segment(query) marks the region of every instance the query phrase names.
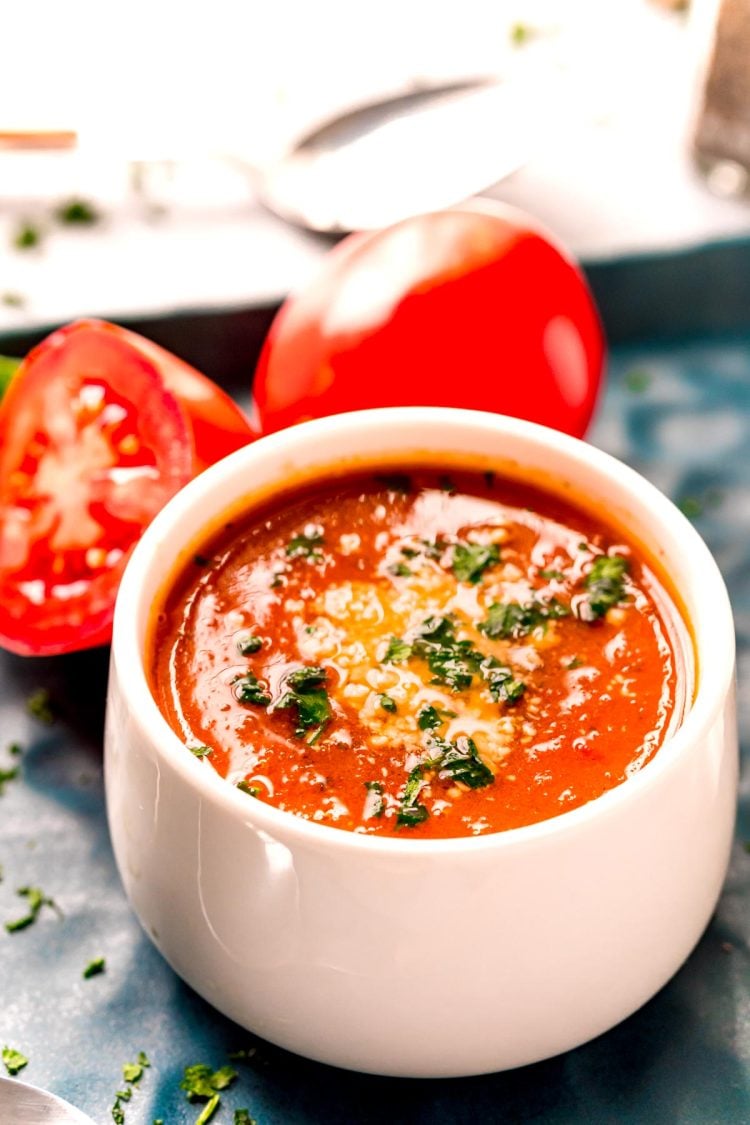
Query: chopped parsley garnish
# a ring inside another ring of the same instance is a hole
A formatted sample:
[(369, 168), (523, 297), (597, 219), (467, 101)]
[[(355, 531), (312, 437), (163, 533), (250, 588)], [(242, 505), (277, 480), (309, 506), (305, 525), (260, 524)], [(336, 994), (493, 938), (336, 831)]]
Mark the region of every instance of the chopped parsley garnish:
[(73, 198), (63, 202), (55, 211), (55, 217), (62, 225), (92, 225), (98, 222), (101, 216), (92, 203), (84, 199)]
[(273, 575), (270, 585), (270, 589), (275, 589), (285, 585), (287, 580), (284, 571), (276, 571)]
[(404, 641), (400, 638), (395, 636), (391, 637), (386, 651), (383, 657), (383, 663), (401, 663), (407, 661), (412, 656), (412, 646)]
[(395, 713), (397, 710), (397, 705), (395, 700), (387, 694), (384, 693), (379, 696), (379, 702), (382, 709), (390, 713)]
[(461, 736), (453, 743), (433, 735), (429, 735), (427, 745), (430, 756), (412, 769), (408, 775), (396, 820), (397, 827), (413, 827), (423, 822), (430, 816), (427, 807), (418, 800), (425, 782), (425, 774), (435, 772), (442, 778), (462, 783), (470, 788), (482, 788), (494, 783), (494, 775), (481, 759), (472, 738)]
[(543, 569), (538, 572), (539, 576), (547, 580), (552, 580), (563, 581), (565, 577), (564, 573), (562, 571), (555, 569)]
[(448, 545), (447, 542), (441, 539), (429, 540), (421, 540), (424, 556), (435, 561), (439, 561), (442, 557)]
[(286, 555), (291, 558), (304, 557), (312, 561), (320, 561), (323, 557), (319, 548), (324, 542), (323, 528), (318, 525), (307, 525), (300, 534), (293, 537), (286, 548)]
[(407, 474), (395, 473), (389, 474), (378, 474), (375, 479), (385, 486), (388, 491), (398, 493), (406, 494), (410, 492), (412, 488), (412, 480)]
[(198, 745), (196, 746), (189, 747), (190, 751), (195, 757), (200, 758), (208, 756), (213, 752), (211, 747), (203, 745)]
[(233, 692), (238, 702), (262, 706), (266, 706), (271, 702), (271, 698), (266, 689), (252, 672), (248, 672), (243, 676), (236, 679), (233, 683)]
[(43, 234), (41, 227), (37, 224), (28, 220), (21, 222), (13, 234), (12, 239), (12, 244), (15, 249), (23, 251), (37, 247), (42, 242)]
[(538, 628), (545, 628), (548, 621), (565, 617), (570, 614), (570, 608), (555, 599), (547, 601), (533, 601), (524, 605), (518, 602), (494, 603), (489, 607), (486, 620), (478, 625), (479, 630), (492, 639), (516, 639), (527, 635)]
[(419, 795), (424, 783), (423, 773), (435, 763), (422, 763), (411, 770), (407, 779), (396, 820), (397, 826), (412, 827), (424, 822), (429, 816), (428, 808), (419, 802)]
[(433, 730), (442, 725), (445, 720), (437, 708), (431, 705), (424, 705), (419, 711), (417, 715), (417, 721), (418, 725), (421, 730)]
[(98, 957), (89, 962), (82, 972), (82, 976), (84, 979), (88, 979), (106, 972), (106, 962), (104, 957)]
[(583, 620), (589, 622), (602, 618), (609, 609), (625, 600), (625, 579), (629, 566), (628, 560), (622, 556), (601, 555), (597, 557), (590, 571), (584, 581), (586, 596), (578, 608), (578, 615)]
[(478, 584), (485, 570), (499, 562), (500, 556), (499, 548), (494, 544), (485, 545), (457, 543), (454, 548), (451, 568), (454, 575), (458, 581), (473, 584)]
[(34, 923), (43, 907), (48, 906), (58, 911), (58, 909), (53, 899), (49, 897), (38, 887), (23, 887), (18, 889), (17, 894), (27, 899), (28, 905), (28, 912), (17, 919), (5, 922), (5, 928), (7, 932), (12, 933), (25, 929)]
[(261, 637), (251, 634), (245, 634), (237, 639), (236, 646), (239, 654), (244, 656), (251, 655), (259, 651), (263, 645), (263, 641)]
[(250, 784), (247, 780), (243, 779), (236, 784), (236, 788), (242, 792), (252, 797), (258, 797), (260, 793), (260, 786)]
[(527, 688), (523, 681), (516, 680), (513, 675), (512, 669), (491, 657), (484, 662), (481, 669), (484, 678), (488, 686), (489, 693), (493, 701), (511, 704), (517, 703)]
[(413, 654), (424, 659), (433, 675), (433, 683), (444, 683), (454, 691), (462, 691), (470, 686), (474, 673), (478, 670), (482, 657), (468, 640), (457, 640), (455, 636), (455, 623), (451, 617), (435, 615), (423, 620), (412, 646)]
[(460, 782), (473, 789), (485, 787), (493, 783), (495, 777), (479, 756), (475, 743), (470, 737), (461, 736), (453, 743), (431, 736), (429, 745), (431, 750), (439, 750), (441, 755), (436, 765), (439, 776), (447, 775), (453, 780)]
[(420, 552), (413, 548), (404, 546), (406, 547), (401, 547), (400, 551), (403, 556), (409, 559), (417, 558)]
[(382, 816), (385, 808), (385, 803), (383, 797), (384, 787), (382, 782), (378, 781), (370, 781), (364, 783), (367, 793), (363, 814), (363, 819), (368, 819)]
[(38, 688), (33, 691), (26, 700), (26, 709), (28, 713), (42, 723), (49, 725), (53, 723), (55, 717), (51, 702), (50, 696), (47, 690), (43, 688)]
[(575, 670), (583, 665), (583, 661), (577, 657), (573, 657), (565, 666), (567, 670)]
[(14, 1076), (18, 1074), (23, 1068), (27, 1066), (29, 1061), (27, 1057), (20, 1052), (6, 1045), (2, 1050), (2, 1061), (9, 1075)]
[(326, 669), (316, 666), (300, 667), (287, 675), (284, 682), (285, 692), (273, 706), (273, 710), (297, 709), (297, 724), (294, 733), (297, 738), (304, 738), (309, 745), (313, 745), (320, 736), (331, 715), (331, 704), (324, 684), (327, 676)]
[(388, 566), (388, 572), (397, 577), (411, 577), (413, 574), (412, 570), (404, 563), (400, 562)]
[[(455, 621), (451, 616), (434, 615), (425, 619), (419, 627), (413, 641), (409, 643), (395, 637), (391, 638), (384, 660), (392, 662), (404, 661), (414, 657), (424, 659), (433, 675), (432, 683), (446, 685), (456, 692), (468, 689), (471, 685), (475, 675), (479, 674), (488, 684), (494, 702), (515, 703), (526, 688), (524, 683), (514, 680), (511, 669), (475, 648), (471, 640), (457, 640)], [(419, 713), (418, 720), (421, 729), (433, 729), (443, 721), (435, 708), (426, 705)]]

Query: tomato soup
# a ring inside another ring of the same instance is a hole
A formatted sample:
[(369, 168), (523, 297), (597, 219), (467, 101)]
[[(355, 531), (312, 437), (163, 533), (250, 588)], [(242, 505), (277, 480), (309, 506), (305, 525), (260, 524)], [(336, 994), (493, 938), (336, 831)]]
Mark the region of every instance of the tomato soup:
[(491, 472), (439, 470), (408, 464), (388, 473), (352, 472), (303, 485), (223, 525), (178, 574), (154, 610), (147, 660), (152, 691), (164, 715), (190, 751), (248, 796), (317, 823), (362, 833), (417, 838), (481, 835), (542, 821), (591, 801), (644, 767), (680, 720), (692, 694), (691, 640), (664, 582), (641, 550), (601, 517), (555, 494)]

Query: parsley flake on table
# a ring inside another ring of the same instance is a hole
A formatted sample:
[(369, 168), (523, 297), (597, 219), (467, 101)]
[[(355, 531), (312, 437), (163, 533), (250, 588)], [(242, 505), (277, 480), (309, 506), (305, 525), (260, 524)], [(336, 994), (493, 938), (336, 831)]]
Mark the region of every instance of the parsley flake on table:
[(652, 377), (650, 373), (641, 369), (632, 369), (625, 374), (624, 379), (626, 389), (632, 393), (637, 394), (643, 393), (651, 385)]
[(111, 1109), (111, 1116), (116, 1125), (124, 1125), (125, 1115), (121, 1102), (130, 1102), (133, 1092), (131, 1087), (137, 1084), (143, 1076), (144, 1069), (150, 1067), (150, 1060), (144, 1051), (139, 1051), (136, 1063), (125, 1063), (122, 1067), (123, 1080), (128, 1084), (125, 1089), (116, 1091), (114, 1097), (114, 1103)]
[(245, 1108), (241, 1108), (234, 1111), (234, 1125), (257, 1125), (257, 1122), (255, 1118), (251, 1117), (249, 1111)]
[(55, 209), (54, 216), (57, 221), (64, 225), (93, 225), (100, 221), (101, 217), (100, 213), (91, 202), (81, 198), (75, 197), (64, 201)]
[(0, 768), (0, 796), (4, 793), (5, 784), (17, 778), (20, 771), (18, 766), (8, 769)]
[(43, 239), (43, 232), (41, 227), (36, 223), (30, 220), (23, 220), (16, 228), (12, 236), (12, 244), (15, 249), (21, 251), (29, 250), (35, 248), (40, 245)]
[(9, 290), (2, 293), (0, 297), (0, 301), (5, 307), (12, 308), (23, 308), (26, 303), (26, 298), (19, 292)]
[(54, 722), (55, 716), (49, 693), (45, 688), (40, 687), (36, 689), (27, 697), (26, 704), (27, 713), (39, 721), (47, 725), (51, 725)]
[(27, 1057), (20, 1052), (6, 1045), (2, 1050), (2, 1061), (9, 1075), (14, 1076), (27, 1066), (29, 1061)]
[(106, 968), (106, 962), (104, 957), (99, 957), (90, 961), (83, 970), (82, 975), (84, 979), (90, 979), (105, 972)]
[(55, 902), (38, 887), (23, 887), (18, 889), (17, 894), (28, 899), (28, 912), (17, 919), (5, 922), (5, 928), (8, 933), (16, 932), (24, 929), (34, 923), (43, 907), (48, 906), (59, 912)]
[(206, 1064), (195, 1064), (185, 1068), (180, 1088), (186, 1092), (187, 1099), (191, 1102), (202, 1101), (206, 1103), (194, 1125), (206, 1125), (220, 1105), (220, 1094), (234, 1082), (238, 1076), (238, 1072), (230, 1066), (225, 1066), (215, 1070)]

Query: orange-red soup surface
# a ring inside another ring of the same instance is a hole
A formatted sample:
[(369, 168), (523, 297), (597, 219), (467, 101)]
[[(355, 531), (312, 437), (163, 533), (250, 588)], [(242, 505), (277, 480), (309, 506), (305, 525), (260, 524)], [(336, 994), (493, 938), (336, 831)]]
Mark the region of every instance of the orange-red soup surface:
[(304, 486), (225, 525), (184, 568), (155, 612), (149, 657), (152, 691), (167, 720), (190, 750), (248, 796), (315, 822), (342, 829), (412, 838), (478, 835), (539, 822), (581, 805), (619, 784), (649, 762), (689, 702), (689, 638), (672, 600), (640, 551), (599, 518), (550, 493), (489, 472), (450, 472), (415, 467), (385, 474), (353, 473)]

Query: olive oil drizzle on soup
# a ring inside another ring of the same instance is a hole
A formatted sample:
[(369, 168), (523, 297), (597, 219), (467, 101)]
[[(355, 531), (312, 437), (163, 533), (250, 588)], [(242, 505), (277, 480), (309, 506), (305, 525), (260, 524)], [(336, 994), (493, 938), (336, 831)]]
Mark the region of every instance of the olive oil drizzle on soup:
[(638, 551), (599, 519), (551, 494), (490, 473), (432, 471), (421, 467), (382, 475), (357, 473), (311, 485), (243, 517), (206, 544), (172, 585), (151, 630), (150, 685), (162, 711), (187, 748), (248, 796), (319, 823), (343, 829), (413, 838), (479, 835), (538, 822), (583, 804), (622, 782), (649, 761), (689, 701), (686, 630), (665, 590)]

